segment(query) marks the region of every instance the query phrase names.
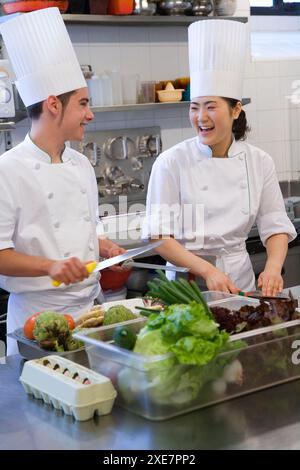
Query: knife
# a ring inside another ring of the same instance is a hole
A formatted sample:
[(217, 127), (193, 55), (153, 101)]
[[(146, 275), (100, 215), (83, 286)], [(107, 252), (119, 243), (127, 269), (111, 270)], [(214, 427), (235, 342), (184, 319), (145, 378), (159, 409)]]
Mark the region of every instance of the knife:
[(185, 272), (189, 272), (190, 268), (174, 266), (170, 266), (155, 264), (147, 263), (135, 262), (129, 259), (129, 260), (124, 263), (124, 266), (131, 268), (131, 267), (135, 268), (155, 269), (159, 269), (165, 271)]
[[(106, 259), (98, 263), (96, 261), (86, 264), (86, 267), (89, 274), (102, 270), (113, 265), (115, 265), (130, 259), (134, 257), (149, 251), (161, 245), (164, 240), (159, 240), (159, 241), (152, 243), (136, 248), (128, 250), (124, 253), (120, 255)], [(55, 288), (62, 284), (61, 282), (53, 279), (52, 284)]]
[(250, 297), (258, 299), (290, 299), (289, 296), (285, 295), (286, 294), (279, 293), (275, 296), (264, 296), (260, 290), (255, 291), (248, 292), (240, 291), (238, 294), (238, 295), (248, 297)]

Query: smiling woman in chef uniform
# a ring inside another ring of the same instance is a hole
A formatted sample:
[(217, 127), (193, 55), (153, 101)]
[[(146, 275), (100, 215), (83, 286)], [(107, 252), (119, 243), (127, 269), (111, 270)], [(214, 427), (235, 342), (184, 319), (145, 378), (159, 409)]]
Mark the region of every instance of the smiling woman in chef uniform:
[[(94, 118), (89, 106), (87, 86), (59, 10), (55, 8), (49, 8), (22, 15), (9, 20), (1, 26), (1, 32), (17, 78), (16, 85), (32, 119), (30, 131), (23, 142), (1, 156), (0, 163), (0, 286), (10, 292), (7, 321), (7, 332), (22, 327), (27, 317), (36, 312), (47, 310), (69, 313), (75, 316), (90, 309), (100, 290), (98, 274), (88, 275), (85, 263), (99, 258), (99, 253), (105, 258), (117, 255), (125, 251), (110, 241), (97, 238), (102, 233), (98, 212), (98, 191), (94, 170), (85, 156), (64, 145), (67, 140), (83, 140), (85, 126)], [(9, 338), (7, 354), (16, 353), (16, 346)], [(60, 288), (53, 288), (51, 278), (64, 283)]]
[(288, 242), (296, 238), (296, 232), (286, 213), (272, 158), (265, 152), (243, 141), (247, 128), (246, 117), (241, 105), (245, 61), (247, 54), (247, 25), (234, 21), (217, 19), (195, 22), (189, 28), (189, 53), (191, 88), (190, 120), (197, 136), (185, 141), (160, 154), (153, 167), (147, 195), (147, 215), (143, 230), (143, 238), (164, 237), (167, 241), (156, 251), (173, 264), (190, 268), (191, 272), (202, 280), (207, 289), (234, 293), (255, 289), (255, 277), (245, 243), (252, 226), (256, 223), (263, 243), (267, 251), (266, 265), (258, 280), (258, 285), (265, 295), (274, 295), (283, 289), (281, 271), (287, 252)]

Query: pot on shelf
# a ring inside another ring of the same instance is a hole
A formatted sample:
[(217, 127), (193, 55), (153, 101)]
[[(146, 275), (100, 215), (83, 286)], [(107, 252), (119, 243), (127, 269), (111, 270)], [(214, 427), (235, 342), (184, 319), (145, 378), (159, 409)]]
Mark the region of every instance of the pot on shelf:
[(193, 1), (192, 10), (192, 15), (197, 16), (205, 16), (209, 15), (212, 11), (213, 9), (212, 2), (209, 0), (195, 0)]
[(158, 5), (159, 11), (160, 13), (168, 15), (181, 15), (190, 14), (192, 10), (192, 2), (190, 1), (176, 0), (167, 0), (163, 1), (159, 1)]

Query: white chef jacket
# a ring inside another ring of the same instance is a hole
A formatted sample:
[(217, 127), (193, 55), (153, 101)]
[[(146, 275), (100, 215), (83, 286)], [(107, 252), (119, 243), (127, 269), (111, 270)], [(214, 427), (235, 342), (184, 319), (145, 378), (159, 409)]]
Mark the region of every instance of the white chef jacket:
[[(146, 217), (141, 235), (145, 239), (159, 234), (172, 235), (188, 249), (214, 263), (221, 270), (226, 273), (240, 290), (252, 290), (256, 287), (253, 270), (245, 243), (252, 226), (256, 222), (261, 240), (264, 245), (270, 236), (279, 233), (287, 233), (290, 242), (297, 235), (293, 225), (287, 216), (273, 161), (267, 153), (243, 141), (233, 141), (228, 153), (228, 158), (213, 158), (211, 148), (202, 144), (197, 136), (183, 142), (167, 150), (160, 155), (153, 166), (148, 188)], [(192, 207), (194, 218), (189, 217), (189, 207)], [(172, 206), (172, 211), (165, 210)], [(195, 238), (191, 240), (191, 232)]]
[[(62, 260), (75, 256), (85, 262), (99, 259), (99, 250), (97, 232), (100, 224), (98, 210), (98, 192), (94, 170), (85, 156), (70, 148), (64, 150), (61, 164), (52, 164), (49, 155), (36, 146), (27, 134), (24, 141), (0, 157), (0, 250), (10, 248), (29, 255), (46, 257), (55, 260)], [(55, 311), (69, 313), (76, 317), (83, 311), (91, 307), (100, 290), (98, 274), (93, 274), (82, 282), (67, 286), (62, 284), (59, 288), (53, 288), (50, 277), (22, 277), (0, 276), (0, 286), (11, 293), (9, 298), (7, 322), (7, 331), (10, 332), (23, 325), (27, 317), (36, 312), (50, 309)], [(7, 351), (13, 353), (13, 347)]]

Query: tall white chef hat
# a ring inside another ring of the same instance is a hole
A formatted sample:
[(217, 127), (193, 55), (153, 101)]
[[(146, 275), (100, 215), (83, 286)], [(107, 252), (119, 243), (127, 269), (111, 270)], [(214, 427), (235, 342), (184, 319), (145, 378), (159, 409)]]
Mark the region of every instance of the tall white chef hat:
[(215, 20), (208, 20), (198, 21), (190, 25), (188, 30), (189, 58), (191, 86), (191, 98), (206, 96), (218, 96), (242, 100), (242, 94), (244, 71), (247, 52), (247, 26), (237, 21), (217, 19)]
[(42, 101), (51, 95), (55, 96), (87, 86), (66, 28), (58, 8), (54, 7), (35, 11), (18, 16), (2, 24), (0, 30), (13, 68), (16, 76), (16, 86), (26, 107)]

